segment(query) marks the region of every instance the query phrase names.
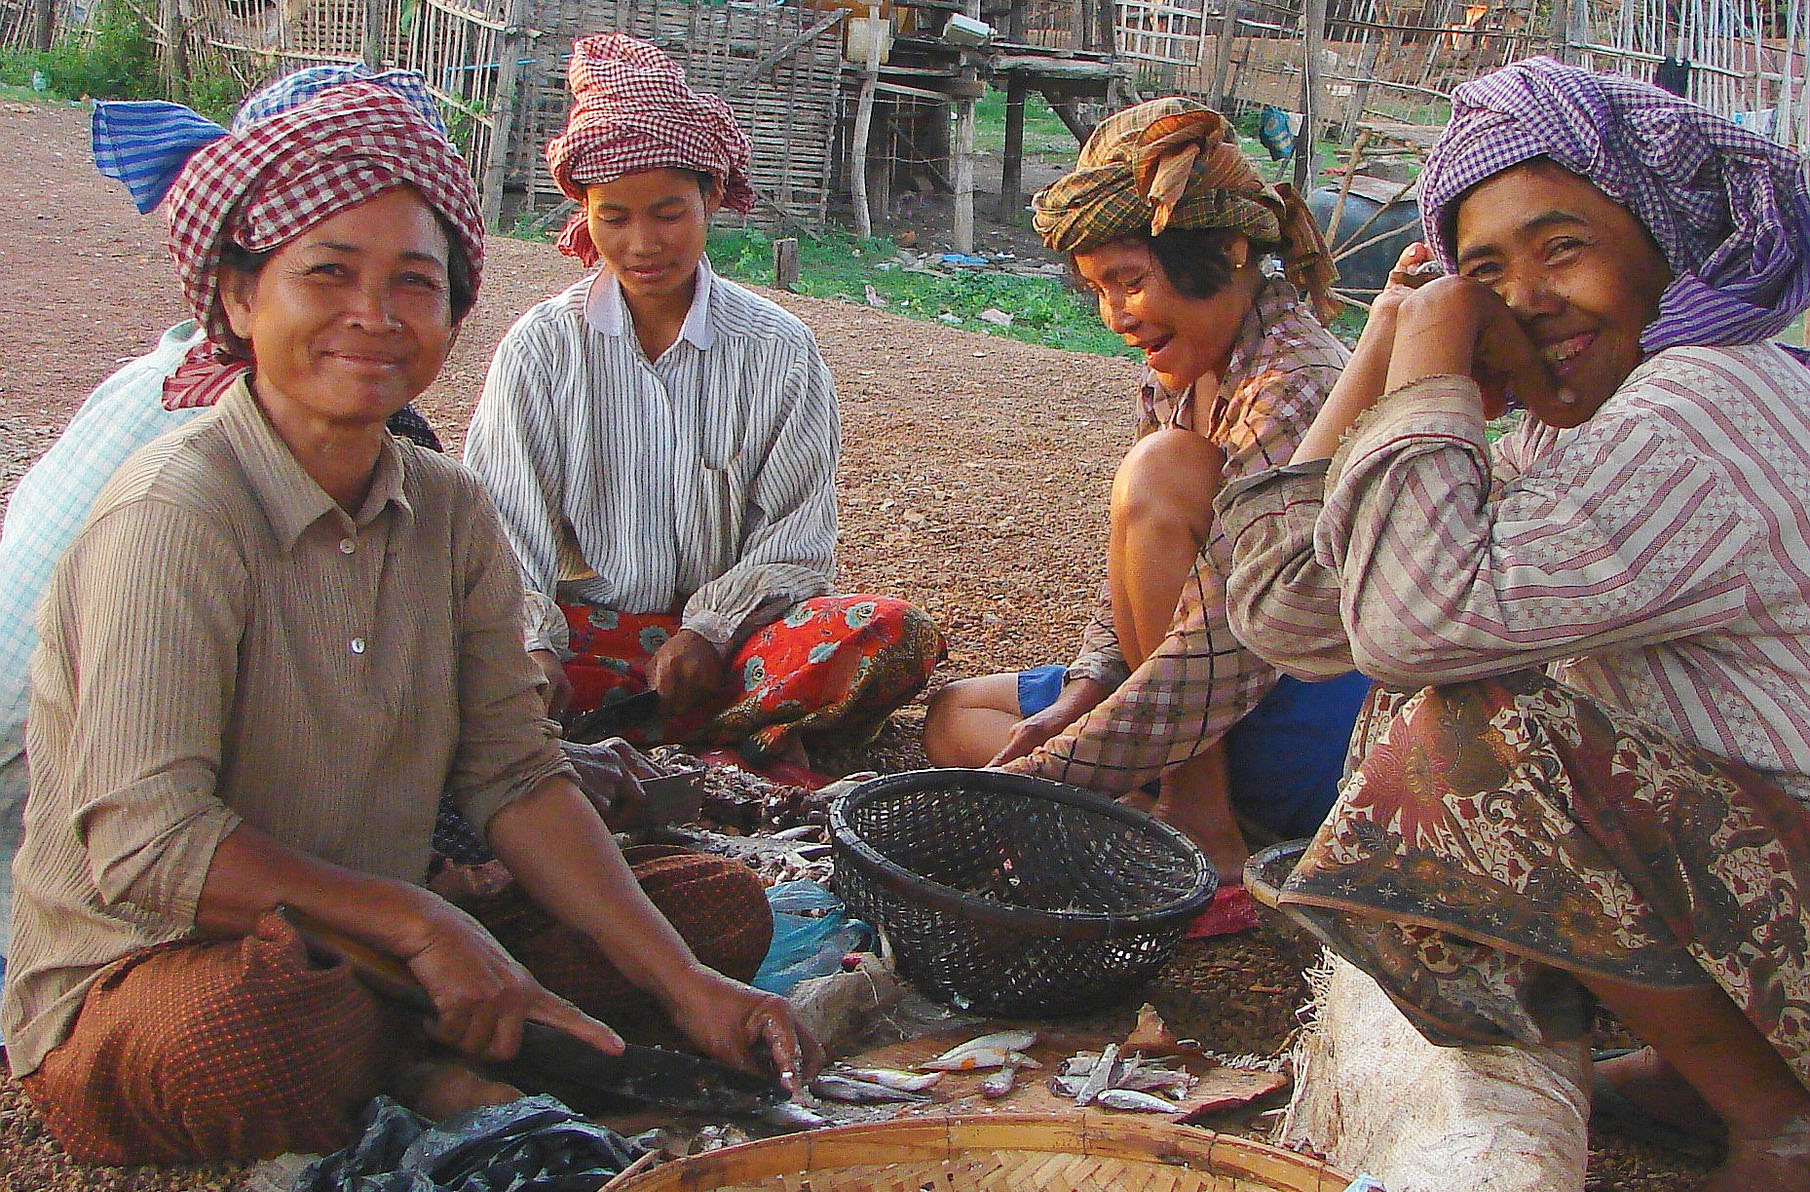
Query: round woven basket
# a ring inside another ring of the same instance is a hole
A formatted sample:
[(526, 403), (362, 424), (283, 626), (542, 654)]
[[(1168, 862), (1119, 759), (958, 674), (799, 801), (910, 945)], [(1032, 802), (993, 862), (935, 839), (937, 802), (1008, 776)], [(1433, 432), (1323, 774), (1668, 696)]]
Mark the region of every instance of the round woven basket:
[(965, 1192), (980, 1189), (1010, 1189), (1014, 1192), (1124, 1192), (1136, 1189), (1189, 1192), (1345, 1192), (1351, 1179), (1317, 1160), (1252, 1141), (1161, 1121), (1089, 1112), (1078, 1114), (896, 1119), (886, 1122), (824, 1129), (730, 1147), (623, 1176), (605, 1186), (607, 1192)]
[(1093, 793), (1034, 777), (981, 770), (945, 769), (890, 775), (863, 783), (831, 805), (830, 824), (838, 891), (856, 914), (886, 932), (901, 972), (926, 992), (964, 1008), (1007, 1017), (1078, 1013), (1114, 1003), (1134, 993), (1170, 958), (1191, 923), (1213, 898), (1218, 878), (1206, 857), (1184, 835), (1140, 812)]

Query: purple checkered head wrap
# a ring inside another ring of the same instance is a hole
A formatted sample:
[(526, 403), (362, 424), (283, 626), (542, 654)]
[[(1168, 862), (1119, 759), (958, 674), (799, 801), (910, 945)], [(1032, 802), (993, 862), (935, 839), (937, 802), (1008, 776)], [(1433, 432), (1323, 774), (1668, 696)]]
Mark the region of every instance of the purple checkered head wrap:
[(1453, 272), (1454, 252), (1448, 237), (1455, 224), (1456, 203), (1473, 188), (1498, 172), (1543, 156), (1589, 181), (1630, 211), (1649, 231), (1674, 272), (1655, 320), (1643, 331), (1642, 348), (1649, 354), (1682, 345), (1733, 345), (1759, 342), (1780, 333), (1810, 301), (1810, 188), (1804, 165), (1790, 151), (1668, 92), (1623, 76), (1596, 73), (1541, 57), (1514, 64), (1455, 89), (1452, 120), (1433, 150), (1421, 179), (1425, 237), (1441, 267)]

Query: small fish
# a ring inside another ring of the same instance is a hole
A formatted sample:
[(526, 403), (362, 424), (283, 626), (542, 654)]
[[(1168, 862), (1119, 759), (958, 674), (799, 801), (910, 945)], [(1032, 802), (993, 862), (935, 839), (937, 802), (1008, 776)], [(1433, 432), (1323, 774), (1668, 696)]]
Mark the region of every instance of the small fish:
[(949, 1071), (967, 1071), (1002, 1068), (1010, 1061), (1010, 1054), (1015, 1051), (1021, 1051), (1035, 1044), (1038, 1038), (1037, 1032), (1030, 1030), (1007, 1030), (979, 1037), (950, 1049), (938, 1057), (915, 1065), (920, 1070)]
[(1155, 1113), (1175, 1113), (1177, 1106), (1164, 1098), (1135, 1090), (1120, 1088), (1111, 1088), (1099, 1093), (1094, 1099), (1094, 1103), (1116, 1110)]
[(1081, 1053), (1065, 1060), (1061, 1072), (1065, 1076), (1079, 1076), (1084, 1077), (1091, 1073), (1098, 1061), (1098, 1055), (1091, 1053)]
[(859, 1081), (864, 1081), (907, 1092), (922, 1092), (934, 1086), (943, 1079), (944, 1072), (919, 1073), (887, 1068), (862, 1068), (837, 1066), (831, 1074)]
[(1119, 1045), (1107, 1044), (1075, 1096), (1076, 1105), (1085, 1107), (1097, 1098), (1100, 1093), (1111, 1087), (1114, 1071), (1118, 1066)]
[(788, 1101), (763, 1109), (758, 1116), (762, 1123), (785, 1132), (792, 1132), (814, 1129), (828, 1124), (828, 1119), (804, 1105)]
[(980, 1085), (980, 1092), (986, 1099), (993, 1100), (1002, 1098), (1009, 1094), (1013, 1089), (1019, 1068), (1016, 1064), (1009, 1063), (987, 1077)]
[(1051, 1092), (1061, 1097), (1072, 1100), (1076, 1097), (1086, 1080), (1086, 1075), (1056, 1075), (1051, 1078), (1049, 1085)]
[(854, 1104), (871, 1104), (895, 1102), (926, 1102), (933, 1099), (926, 1095), (888, 1087), (874, 1082), (848, 1078), (824, 1073), (810, 1083), (810, 1091), (820, 1098)]
[(1197, 1082), (1197, 1078), (1187, 1071), (1144, 1066), (1133, 1072), (1121, 1075), (1114, 1087), (1179, 1097)]

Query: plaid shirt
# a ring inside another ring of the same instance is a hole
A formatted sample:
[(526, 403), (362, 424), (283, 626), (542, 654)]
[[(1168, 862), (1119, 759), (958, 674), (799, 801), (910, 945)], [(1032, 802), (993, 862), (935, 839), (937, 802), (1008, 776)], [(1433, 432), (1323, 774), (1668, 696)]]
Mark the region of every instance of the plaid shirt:
[[(1110, 595), (1105, 590), (1068, 677), (1089, 677), (1116, 689), (1110, 697), (1043, 746), (1006, 767), (1113, 794), (1132, 790), (1209, 748), (1271, 690), (1277, 672), (1235, 640), (1227, 623), (1222, 573), (1229, 546), (1218, 526), (1183, 589), (1177, 615), (1165, 639), (1137, 671), (1129, 674), (1112, 625)], [(1196, 430), (1226, 451), (1225, 484), (1286, 462), (1318, 412), (1348, 357), (1344, 348), (1311, 314), (1292, 285), (1273, 278), (1257, 297), (1211, 405), (1201, 410), (1193, 392), (1172, 396), (1148, 379), (1143, 394), (1140, 435), (1167, 424)]]

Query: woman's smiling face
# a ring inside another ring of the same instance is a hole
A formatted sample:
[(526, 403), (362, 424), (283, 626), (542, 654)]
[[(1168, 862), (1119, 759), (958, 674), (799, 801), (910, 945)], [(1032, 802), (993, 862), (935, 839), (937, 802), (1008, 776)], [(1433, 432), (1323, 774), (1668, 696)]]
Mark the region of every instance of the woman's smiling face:
[[(1083, 284), (1096, 299), (1102, 324), (1144, 353), (1146, 364), (1170, 392), (1180, 392), (1207, 374), (1223, 372), (1253, 300), (1251, 288), (1235, 276), (1210, 297), (1196, 298), (1180, 293), (1147, 243), (1135, 240), (1118, 240), (1072, 254), (1075, 268)], [(1235, 273), (1245, 265), (1250, 246), (1240, 238), (1230, 250)]]
[(1640, 343), (1643, 330), (1657, 317), (1661, 296), (1673, 277), (1669, 266), (1642, 223), (1593, 184), (1550, 161), (1541, 158), (1494, 175), (1476, 187), (1459, 203), (1455, 228), (1457, 272), (1489, 287), (1504, 300), (1563, 388), (1576, 397), (1572, 404), (1529, 402), (1534, 415), (1553, 426), (1575, 426), (1593, 415), (1644, 358)]

